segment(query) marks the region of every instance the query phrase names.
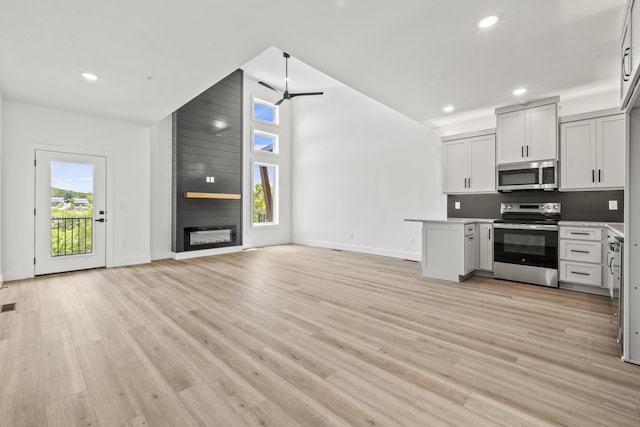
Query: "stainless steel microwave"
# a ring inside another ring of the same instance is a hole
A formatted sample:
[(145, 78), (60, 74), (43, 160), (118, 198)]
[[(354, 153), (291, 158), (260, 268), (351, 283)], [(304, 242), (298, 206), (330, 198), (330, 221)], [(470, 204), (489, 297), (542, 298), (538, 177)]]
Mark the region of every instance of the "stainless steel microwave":
[(546, 190), (550, 191), (558, 188), (557, 160), (548, 160), (550, 161), (528, 162), (500, 165), (497, 168), (497, 191), (539, 190)]

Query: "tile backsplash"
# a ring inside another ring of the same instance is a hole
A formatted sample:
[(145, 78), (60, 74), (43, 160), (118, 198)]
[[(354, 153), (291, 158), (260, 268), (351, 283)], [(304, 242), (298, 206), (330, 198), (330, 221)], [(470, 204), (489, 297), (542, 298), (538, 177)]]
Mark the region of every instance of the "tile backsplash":
[[(624, 204), (624, 190), (619, 190), (605, 191), (562, 192), (558, 191), (547, 192), (543, 191), (527, 191), (504, 193), (457, 195), (449, 195), (447, 199), (447, 217), (452, 218), (491, 218), (496, 219), (500, 218), (500, 204), (512, 202), (560, 202), (562, 206), (561, 220), (571, 221), (623, 222)], [(617, 200), (617, 210), (609, 210), (609, 201)], [(455, 202), (459, 202), (460, 209), (455, 209)]]

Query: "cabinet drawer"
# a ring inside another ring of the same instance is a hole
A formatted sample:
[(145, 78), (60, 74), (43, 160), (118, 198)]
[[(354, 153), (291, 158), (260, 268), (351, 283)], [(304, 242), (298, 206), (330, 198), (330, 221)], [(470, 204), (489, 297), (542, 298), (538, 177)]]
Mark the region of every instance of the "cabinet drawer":
[(564, 226), (560, 226), (560, 238), (566, 238), (568, 239), (601, 241), (602, 237), (602, 231), (601, 227), (582, 227)]
[(586, 241), (568, 240), (560, 239), (560, 260), (580, 261), (583, 262), (596, 263), (600, 264), (602, 261), (602, 245), (600, 241)]
[(560, 281), (563, 281), (600, 287), (602, 284), (602, 266), (599, 264), (590, 264), (567, 261), (560, 261)]
[(464, 232), (465, 236), (474, 235), (475, 233), (475, 228), (476, 228), (475, 224), (469, 224), (465, 225), (465, 230)]

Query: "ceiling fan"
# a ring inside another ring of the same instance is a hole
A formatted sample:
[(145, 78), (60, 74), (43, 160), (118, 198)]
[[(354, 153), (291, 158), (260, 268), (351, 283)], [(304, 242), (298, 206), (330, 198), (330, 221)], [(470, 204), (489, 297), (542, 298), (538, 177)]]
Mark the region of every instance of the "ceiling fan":
[[(298, 96), (302, 96), (323, 95), (323, 92), (315, 92), (293, 93), (288, 92), (288, 80), (289, 82), (288, 73), (288, 60), (290, 57), (289, 53), (283, 52), (283, 56), (285, 59), (285, 91), (283, 94), (283, 98), (276, 102), (275, 105), (279, 105), (285, 100), (290, 100), (290, 99)], [(260, 80), (258, 83), (268, 88), (277, 92), (279, 91), (272, 86)]]

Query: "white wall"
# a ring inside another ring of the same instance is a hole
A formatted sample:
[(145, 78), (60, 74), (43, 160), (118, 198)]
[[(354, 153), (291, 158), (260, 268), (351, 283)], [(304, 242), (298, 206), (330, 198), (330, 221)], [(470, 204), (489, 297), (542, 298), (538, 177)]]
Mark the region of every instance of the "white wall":
[[(4, 202), (3, 204), (2, 181), (2, 161), (3, 157), (2, 153), (3, 141), (3, 100), (2, 93), (0, 90), (0, 242), (3, 242), (2, 235), (2, 213)], [(0, 285), (1, 287), (4, 280), (4, 273), (2, 259), (2, 246), (0, 243)]]
[(151, 260), (171, 258), (172, 254), (171, 250), (172, 202), (172, 121), (171, 115), (151, 127), (151, 147), (150, 151), (151, 165), (151, 187), (150, 248)]
[(328, 88), (322, 97), (296, 98), (292, 113), (293, 169), (293, 241), (297, 243), (357, 251), (416, 260), (420, 259), (421, 228), (419, 224), (404, 222), (405, 218), (446, 218), (446, 198), (441, 192), (440, 142), (436, 135), (425, 126), (410, 119), (346, 86)]
[[(291, 101), (286, 101), (280, 105), (280, 125), (276, 127), (271, 125), (252, 121), (252, 101), (254, 96), (265, 101), (274, 102), (280, 100), (280, 94), (258, 84), (256, 80), (245, 75), (244, 80), (243, 106), (244, 112), (243, 159), (243, 246), (247, 248), (291, 243), (292, 202), (291, 187)], [(278, 225), (253, 225), (252, 172), (252, 166), (254, 161), (280, 165), (277, 185)], [(279, 134), (279, 155), (268, 153), (253, 153), (252, 148), (252, 128), (267, 132)]]
[(11, 280), (32, 277), (34, 273), (33, 261), (34, 251), (33, 210), (34, 189), (33, 184), (33, 147), (65, 148), (82, 153), (108, 153), (107, 174), (108, 219), (107, 232), (107, 266), (113, 266), (150, 262), (150, 193), (150, 131), (149, 127), (73, 113), (17, 102), (5, 100), (3, 114), (2, 199), (2, 249), (5, 280)]

